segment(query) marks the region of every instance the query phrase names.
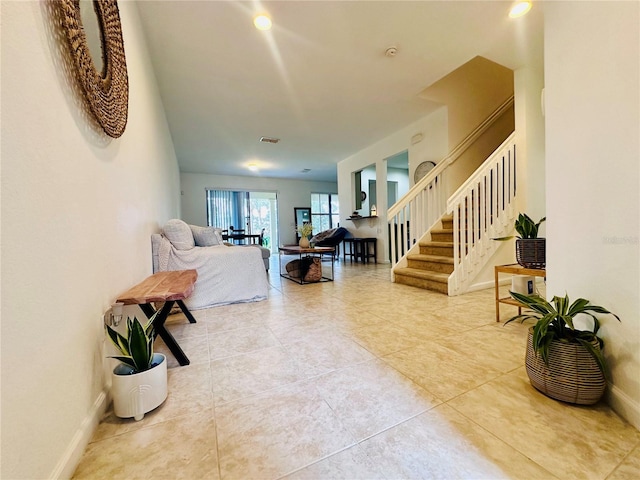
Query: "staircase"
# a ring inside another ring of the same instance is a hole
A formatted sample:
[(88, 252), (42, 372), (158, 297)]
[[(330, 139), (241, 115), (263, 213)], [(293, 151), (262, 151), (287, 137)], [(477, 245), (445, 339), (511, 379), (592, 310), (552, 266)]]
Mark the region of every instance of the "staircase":
[(443, 161), (411, 188), (407, 194), (388, 211), (392, 267), (392, 281), (450, 295), (458, 295), (466, 292), (475, 278), (486, 265), (501, 243), (490, 239), (507, 235), (512, 230), (517, 211), (516, 204), (516, 153), (515, 132), (447, 199), (444, 187), (447, 182), (447, 162)]
[(431, 241), (422, 240), (418, 242), (419, 248), (419, 253), (407, 254), (407, 267), (399, 267), (394, 270), (395, 282), (398, 283), (435, 291), (446, 294), (448, 293), (448, 280), (450, 275), (454, 270), (453, 215), (445, 215), (440, 220), (442, 228), (434, 228), (430, 230)]

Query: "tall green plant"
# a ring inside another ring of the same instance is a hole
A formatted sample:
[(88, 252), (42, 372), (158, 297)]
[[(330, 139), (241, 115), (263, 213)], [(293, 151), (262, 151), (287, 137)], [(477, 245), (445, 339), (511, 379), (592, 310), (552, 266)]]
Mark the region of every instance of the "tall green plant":
[(122, 335), (108, 325), (104, 325), (108, 335), (114, 345), (122, 355), (116, 356), (110, 356), (110, 358), (114, 358), (131, 367), (135, 373), (143, 372), (151, 368), (153, 357), (153, 347), (154, 337), (153, 326), (154, 314), (144, 327), (136, 317), (127, 319), (127, 324), (126, 337)]
[[(545, 216), (536, 223), (526, 214), (520, 213), (515, 222), (515, 229), (518, 234), (516, 238), (525, 239), (534, 239), (538, 238), (538, 232), (541, 224), (547, 220)], [(512, 235), (507, 237), (494, 238), (494, 240), (505, 241), (515, 237)]]
[(536, 223), (526, 214), (520, 213), (515, 223), (515, 227), (516, 231), (521, 239), (533, 239), (538, 238), (538, 232), (540, 224), (546, 221), (546, 217), (544, 217)]
[[(515, 292), (510, 292), (511, 297), (531, 310), (506, 320), (505, 324), (520, 319), (521, 323), (528, 319), (535, 319), (536, 323), (533, 328), (533, 346), (536, 353), (542, 356), (545, 363), (549, 365), (549, 351), (552, 340), (557, 340), (569, 343), (578, 343), (584, 346), (589, 353), (593, 356), (602, 372), (606, 375), (606, 364), (602, 349), (604, 345), (603, 340), (596, 335), (600, 327), (599, 321), (594, 313), (608, 314), (612, 315), (620, 322), (619, 317), (603, 307), (595, 305), (590, 305), (588, 300), (580, 298), (571, 303), (568, 296), (563, 297), (553, 296), (552, 303), (537, 295), (525, 295)], [(593, 331), (575, 329), (573, 318), (579, 314), (587, 314), (593, 319)], [(598, 342), (600, 349), (595, 348), (593, 344), (594, 340)]]

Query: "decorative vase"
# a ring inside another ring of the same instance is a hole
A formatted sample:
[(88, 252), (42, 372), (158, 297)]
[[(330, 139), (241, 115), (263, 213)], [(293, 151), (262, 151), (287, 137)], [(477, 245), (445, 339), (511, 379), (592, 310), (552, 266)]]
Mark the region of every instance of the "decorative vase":
[[(545, 364), (541, 356), (535, 353), (533, 346), (533, 328), (529, 328), (525, 361), (527, 373), (531, 383), (537, 390), (552, 398), (573, 404), (590, 405), (599, 401), (603, 394), (606, 386), (606, 380), (595, 359), (584, 346), (574, 343), (567, 343), (555, 340), (551, 342), (549, 353), (549, 365)], [(595, 338), (592, 344), (596, 349), (600, 349), (599, 341)]]
[(114, 404), (114, 412), (117, 417), (124, 418), (132, 417), (137, 421), (141, 420), (146, 413), (158, 407), (167, 397), (167, 363), (165, 355), (156, 352), (153, 356), (153, 366), (148, 370), (137, 373), (132, 373), (132, 368), (125, 364), (120, 364), (113, 370), (111, 391)]
[(516, 257), (517, 263), (526, 268), (545, 268), (546, 264), (546, 238), (538, 238), (534, 239), (516, 239)]
[(304, 236), (302, 236), (299, 241), (299, 246), (302, 248), (308, 248), (310, 247), (310, 243), (308, 238)]

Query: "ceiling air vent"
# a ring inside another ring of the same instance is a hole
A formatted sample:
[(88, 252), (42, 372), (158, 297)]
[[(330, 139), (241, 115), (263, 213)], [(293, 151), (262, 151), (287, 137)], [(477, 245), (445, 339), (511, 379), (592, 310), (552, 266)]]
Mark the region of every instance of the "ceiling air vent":
[(304, 168), (306, 169), (301, 170), (301, 173), (307, 173), (311, 171), (312, 170), (308, 168)]
[(260, 142), (276, 144), (281, 140), (279, 139), (270, 137), (266, 137), (264, 136), (260, 138)]

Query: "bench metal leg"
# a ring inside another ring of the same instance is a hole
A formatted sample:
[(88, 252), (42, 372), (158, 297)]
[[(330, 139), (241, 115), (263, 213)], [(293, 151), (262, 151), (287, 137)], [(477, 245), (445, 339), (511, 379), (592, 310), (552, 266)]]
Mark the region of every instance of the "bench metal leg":
[(182, 300), (177, 300), (176, 302), (190, 323), (196, 323), (196, 320), (186, 306)]
[[(163, 340), (169, 349), (181, 366), (189, 365), (190, 361), (175, 339), (167, 329), (164, 324), (175, 301), (167, 301), (159, 312), (155, 318), (153, 323), (154, 329), (154, 338), (159, 335)], [(149, 319), (157, 312), (150, 303), (146, 304), (140, 304), (140, 307)]]

